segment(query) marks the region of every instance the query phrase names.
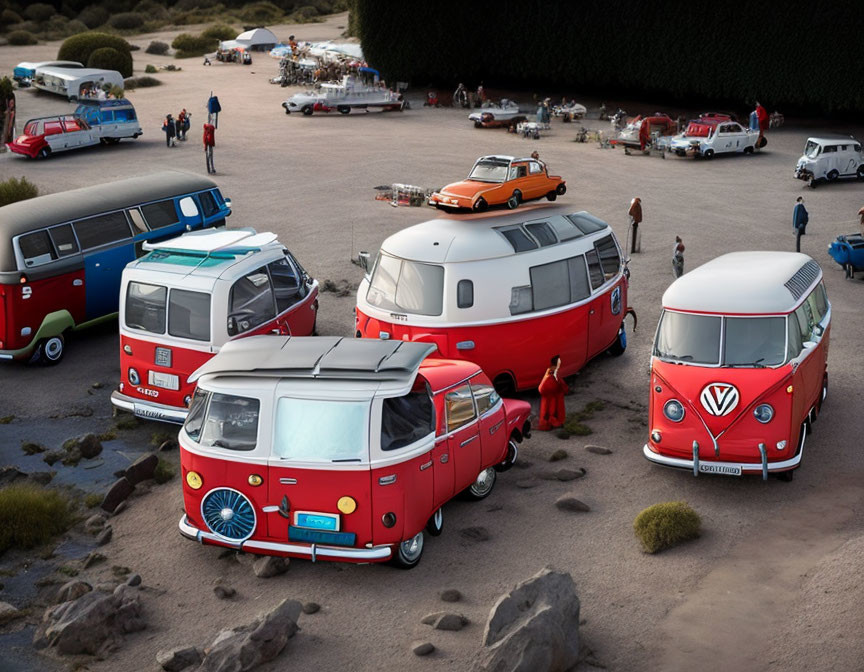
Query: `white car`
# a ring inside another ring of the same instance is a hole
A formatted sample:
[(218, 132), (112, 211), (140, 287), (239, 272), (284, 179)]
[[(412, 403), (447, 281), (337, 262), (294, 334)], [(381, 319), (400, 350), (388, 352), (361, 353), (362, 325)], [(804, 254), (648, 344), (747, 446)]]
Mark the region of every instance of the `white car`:
[(853, 136), (828, 138), (820, 137), (812, 137), (807, 140), (803, 154), (798, 160), (795, 172), (795, 177), (809, 182), (811, 187), (815, 188), (817, 182), (821, 180), (831, 182), (841, 178), (853, 178), (864, 179), (864, 155), (861, 144)]
[(707, 159), (712, 158), (715, 154), (728, 153), (738, 153), (751, 154), (755, 151), (759, 137), (759, 131), (744, 128), (739, 123), (729, 120), (705, 119), (690, 122), (685, 132), (674, 137), (669, 143), (670, 150), (681, 156), (693, 151)]

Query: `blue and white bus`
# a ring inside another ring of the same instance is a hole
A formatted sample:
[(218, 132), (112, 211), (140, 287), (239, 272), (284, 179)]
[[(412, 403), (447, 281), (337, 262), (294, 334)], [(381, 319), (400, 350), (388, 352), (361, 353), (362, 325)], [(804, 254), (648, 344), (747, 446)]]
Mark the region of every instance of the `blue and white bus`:
[(90, 127), (96, 131), (102, 144), (114, 144), (125, 138), (138, 138), (143, 132), (133, 105), (128, 99), (95, 100), (82, 99), (76, 109), (74, 116), (85, 120)]

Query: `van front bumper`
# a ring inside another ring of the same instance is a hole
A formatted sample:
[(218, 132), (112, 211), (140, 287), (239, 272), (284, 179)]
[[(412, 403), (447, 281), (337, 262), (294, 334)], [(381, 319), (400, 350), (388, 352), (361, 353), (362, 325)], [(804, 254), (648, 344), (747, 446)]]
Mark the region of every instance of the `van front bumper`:
[(140, 418), (180, 424), (184, 424), (189, 409), (183, 409), (134, 398), (115, 390), (111, 395), (111, 402), (117, 408), (131, 413)]
[(252, 539), (241, 542), (232, 542), (209, 532), (201, 531), (190, 523), (185, 513), (179, 522), (179, 529), (182, 536), (202, 543), (209, 542), (252, 553), (259, 552), (266, 554), (281, 553), (306, 557), (314, 562), (319, 559), (330, 560), (338, 560), (358, 562), (375, 562), (388, 560), (392, 555), (392, 548), (388, 546), (381, 546), (370, 548), (348, 548), (308, 544), (269, 542), (259, 541)]
[(763, 474), (763, 479), (769, 473), (786, 471), (797, 468), (803, 456), (803, 448), (793, 457), (786, 460), (774, 462), (768, 462), (766, 456), (760, 463), (748, 463), (707, 460), (675, 458), (662, 455), (653, 452), (646, 443), (643, 448), (643, 456), (653, 463), (668, 467), (689, 470), (696, 476), (700, 473), (727, 475)]

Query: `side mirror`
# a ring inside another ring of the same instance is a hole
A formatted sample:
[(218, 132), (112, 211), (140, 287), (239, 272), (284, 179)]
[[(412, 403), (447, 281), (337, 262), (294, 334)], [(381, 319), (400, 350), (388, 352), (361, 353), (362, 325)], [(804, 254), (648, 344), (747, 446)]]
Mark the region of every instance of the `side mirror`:
[(357, 264), (363, 269), (366, 274), (370, 274), (370, 266), (371, 256), (369, 252), (365, 251), (360, 251), (358, 255)]
[(825, 329), (824, 328), (821, 324), (816, 324), (813, 329), (815, 334), (820, 337), (824, 334)]

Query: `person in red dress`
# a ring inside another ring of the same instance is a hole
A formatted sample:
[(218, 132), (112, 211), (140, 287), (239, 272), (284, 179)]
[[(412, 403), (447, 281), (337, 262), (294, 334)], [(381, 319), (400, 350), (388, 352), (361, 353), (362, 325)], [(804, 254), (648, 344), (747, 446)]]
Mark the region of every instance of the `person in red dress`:
[(539, 424), (538, 428), (541, 432), (561, 427), (564, 422), (566, 413), (564, 395), (569, 389), (567, 384), (559, 378), (559, 372), (561, 361), (559, 354), (550, 359), (550, 366), (547, 370), (538, 388), (541, 398)]

